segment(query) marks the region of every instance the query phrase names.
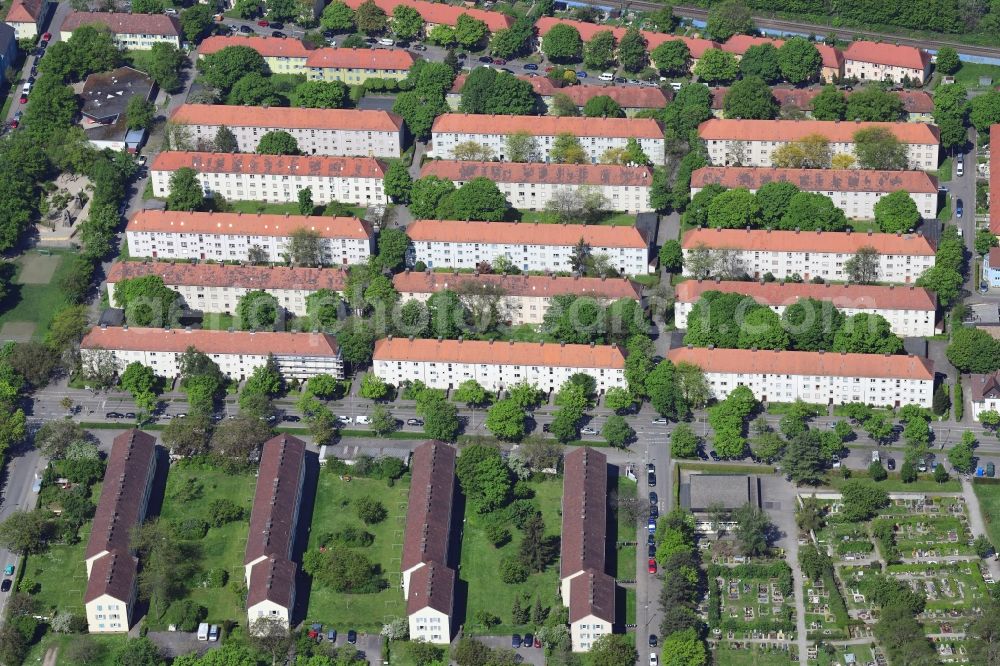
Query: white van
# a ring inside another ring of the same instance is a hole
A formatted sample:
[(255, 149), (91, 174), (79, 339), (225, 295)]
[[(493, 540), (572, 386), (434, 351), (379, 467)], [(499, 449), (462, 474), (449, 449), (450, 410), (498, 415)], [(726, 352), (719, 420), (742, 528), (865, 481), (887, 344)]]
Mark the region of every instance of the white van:
[(378, 41), (379, 44), (383, 46), (392, 46), (394, 45), (394, 41), (392, 39), (388, 38), (380, 38)]
[(956, 167), (956, 176), (961, 177), (964, 175), (964, 155), (960, 154), (958, 157)]
[(365, 415), (358, 415), (355, 420), (357, 424), (370, 424), (371, 422), (370, 418)]
[(880, 462), (880, 455), (879, 451), (875, 450), (876, 451), (872, 451), (871, 460), (874, 464)]
[(197, 635), (197, 640), (202, 641), (207, 641), (209, 632), (209, 624), (204, 622), (199, 624)]
[(22, 94), (27, 96), (30, 92), (31, 88), (31, 84), (27, 82), (25, 82), (22, 87)]
[(604, 72), (599, 76), (599, 80), (607, 82), (613, 81), (615, 75), (611, 72)]

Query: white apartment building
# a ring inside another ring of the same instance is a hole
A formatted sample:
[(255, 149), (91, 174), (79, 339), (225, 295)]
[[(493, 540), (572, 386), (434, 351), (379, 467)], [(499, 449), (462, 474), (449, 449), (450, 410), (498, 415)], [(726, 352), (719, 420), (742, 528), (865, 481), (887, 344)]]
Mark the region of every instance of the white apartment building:
[[(704, 280), (686, 280), (675, 287), (675, 326), (682, 330), (688, 328), (688, 317), (693, 307), (705, 292), (735, 293), (750, 296), (758, 303), (767, 306), (780, 316), (787, 307), (803, 299), (813, 299), (830, 304), (848, 317), (858, 314), (876, 314), (886, 318), (895, 334), (905, 337), (920, 337), (933, 336), (936, 332), (936, 296), (929, 290), (912, 286), (907, 287), (843, 284), (825, 284)], [(825, 310), (814, 312), (816, 318), (830, 317)]]
[(497, 391), (521, 382), (533, 384), (543, 391), (556, 391), (573, 374), (582, 372), (593, 377), (600, 393), (612, 387), (625, 387), (624, 354), (617, 346), (606, 346), (461, 340), (411, 339), (390, 337), (376, 341), (373, 359), (373, 372), (384, 380), (397, 384), (406, 381), (421, 381), (431, 388), (456, 388), (463, 382), (473, 378), (489, 391)]
[(590, 650), (594, 642), (602, 636), (613, 632), (615, 605), (615, 578), (601, 571), (589, 569), (571, 580), (570, 585), (571, 602), (569, 606), (569, 620), (573, 652), (586, 652)]
[(411, 640), (420, 640), (441, 645), (449, 645), (451, 638), (451, 628), (450, 623), (454, 608), (454, 598), (457, 575), (454, 569), (435, 561), (430, 561), (410, 576), (409, 591), (406, 606)]
[(969, 399), (971, 404), (973, 418), (979, 422), (982, 413), (986, 411), (1000, 411), (1000, 373), (996, 372), (989, 374), (971, 374), (969, 380), (970, 392)]
[(931, 57), (929, 53), (915, 47), (865, 41), (854, 41), (844, 50), (844, 77), (855, 78), (864, 81), (889, 81), (902, 84), (905, 78), (916, 85), (923, 85), (930, 76), (931, 66)]
[(84, 604), (90, 633), (120, 633), (129, 631), (137, 594), (137, 560), (132, 553), (130, 541), (132, 528), (141, 524), (145, 517), (156, 469), (155, 438), (134, 428), (115, 437), (108, 460), (100, 498), (94, 516), (93, 524), (85, 553), (85, 564), (88, 578), (84, 596)]
[(627, 118), (588, 118), (576, 117), (487, 115), (448, 113), (438, 117), (431, 128), (432, 143), (427, 156), (440, 159), (454, 159), (453, 149), (459, 144), (474, 142), (486, 146), (502, 161), (508, 161), (507, 138), (512, 134), (527, 133), (535, 138), (538, 154), (535, 161), (551, 162), (550, 154), (558, 134), (570, 134), (577, 138), (591, 163), (599, 163), (604, 153), (610, 148), (625, 148), (630, 137), (636, 139), (646, 156), (656, 165), (664, 165), (665, 153), (664, 129), (657, 120), (649, 119)]
[(699, 136), (705, 142), (711, 166), (772, 167), (771, 156), (774, 150), (789, 143), (813, 136), (826, 137), (832, 155), (842, 154), (855, 155), (854, 135), (861, 129), (881, 127), (890, 131), (907, 147), (908, 169), (931, 170), (937, 169), (940, 139), (937, 127), (928, 124), (903, 122), (891, 123), (827, 121), (812, 120), (749, 120), (712, 118), (699, 125)]
[(502, 255), (520, 269), (526, 271), (572, 271), (571, 255), (581, 239), (591, 248), (591, 256), (604, 254), (622, 274), (634, 275), (652, 272), (649, 256), (649, 243), (637, 228), (616, 226), (460, 221), (417, 220), (405, 229), (412, 242), (411, 266), (418, 261), (424, 262), (428, 268), (443, 267), (474, 270), (482, 262), (493, 262)]
[(144, 14), (72, 11), (65, 19), (60, 28), (60, 38), (64, 41), (68, 40), (76, 28), (85, 25), (105, 26), (112, 34), (115, 42), (120, 48), (128, 50), (149, 50), (157, 43), (168, 43), (180, 48), (182, 44), (182, 30), (176, 18), (163, 14)]
[(874, 219), (874, 206), (885, 195), (901, 190), (908, 193), (924, 219), (934, 218), (937, 214), (938, 190), (937, 178), (922, 171), (878, 171), (854, 169), (796, 169), (728, 166), (724, 167), (705, 167), (695, 170), (691, 177), (691, 195), (693, 196), (710, 184), (717, 184), (729, 189), (743, 187), (754, 193), (765, 184), (771, 182), (785, 182), (793, 184), (802, 191), (825, 195), (851, 219)]
[(263, 266), (205, 263), (192, 264), (184, 263), (136, 261), (120, 261), (111, 265), (106, 278), (109, 302), (113, 304), (116, 285), (123, 280), (155, 275), (162, 278), (166, 287), (179, 293), (189, 309), (233, 314), (240, 299), (248, 292), (262, 290), (274, 296), (280, 307), (297, 317), (307, 316), (307, 298), (317, 291), (325, 289), (339, 294), (343, 292), (347, 273), (341, 268), (315, 268), (280, 266)]
[(365, 263), (374, 251), (374, 232), (367, 223), (356, 218), (335, 217), (143, 210), (135, 214), (127, 224), (126, 233), (130, 256), (166, 259), (186, 259), (245, 262), (249, 260), (251, 250), (262, 252), (262, 260), (275, 263), (287, 262), (292, 233), (305, 229), (318, 234), (322, 265), (343, 265)]
[(880, 355), (825, 352), (724, 349), (682, 347), (671, 350), (666, 357), (674, 363), (687, 362), (702, 368), (714, 399), (723, 400), (738, 386), (747, 386), (758, 400), (766, 402), (793, 402), (797, 400), (815, 404), (832, 405), (856, 402), (878, 407), (899, 407), (908, 403), (931, 408), (934, 386), (934, 368), (931, 360), (907, 355)]
[(452, 160), (435, 160), (426, 162), (419, 173), (421, 177), (433, 175), (451, 181), (458, 187), (475, 178), (487, 178), (495, 183), (514, 209), (543, 210), (555, 194), (568, 190), (576, 191), (583, 190), (600, 194), (606, 203), (604, 209), (633, 213), (652, 212), (650, 197), (653, 173), (651, 168), (613, 165), (583, 165), (468, 161)]
[(38, 37), (41, 24), (48, 12), (49, 3), (45, 0), (13, 0), (9, 6), (4, 22), (14, 30), (14, 36), (16, 40)]
[(849, 277), (844, 264), (863, 248), (872, 248), (879, 254), (878, 283), (911, 283), (935, 264), (935, 246), (925, 237), (918, 234), (899, 235), (876, 233), (718, 229), (699, 228), (689, 231), (683, 236), (682, 247), (685, 259), (684, 275), (695, 277), (711, 277), (723, 272), (717, 265), (708, 275), (696, 275), (691, 272), (691, 256), (707, 250), (715, 260), (724, 260), (731, 274), (738, 269), (754, 280), (763, 279), (768, 272), (780, 281), (796, 275), (806, 282), (817, 277), (827, 281), (847, 281)]
[(262, 136), (272, 131), (286, 131), (295, 138), (300, 152), (306, 155), (368, 156), (399, 158), (403, 148), (403, 119), (388, 111), (347, 109), (327, 109), (185, 104), (177, 108), (169, 119), (176, 127), (174, 148), (181, 150), (196, 150), (213, 145), (220, 127), (225, 126), (235, 134), (239, 151), (245, 153), (255, 152)]
[(191, 347), (209, 356), (228, 378), (241, 380), (249, 377), (255, 369), (266, 364), (269, 355), (273, 355), (284, 379), (307, 379), (318, 374), (329, 374), (343, 379), (343, 365), (340, 351), (335, 338), (331, 335), (316, 333), (259, 332), (210, 330), (188, 330), (128, 327), (93, 327), (84, 337), (80, 348), (82, 366), (89, 368), (107, 353), (111, 353), (120, 373), (132, 362), (138, 362), (152, 369), (156, 375), (171, 379), (180, 375), (179, 356)]
[(434, 293), (445, 290), (452, 290), (464, 301), (475, 302), (480, 298), (491, 299), (498, 296), (496, 307), (498, 317), (512, 325), (529, 324), (541, 324), (553, 298), (560, 295), (571, 295), (591, 298), (605, 303), (625, 297), (641, 303), (641, 286), (631, 280), (598, 278), (525, 275), (512, 275), (424, 272), (407, 271), (394, 276), (393, 283), (403, 302), (412, 299), (425, 303)]
[(309, 187), (314, 205), (324, 205), (334, 201), (360, 206), (386, 205), (390, 202), (382, 187), (386, 164), (373, 157), (280, 156), (249, 153), (209, 153), (176, 151), (158, 153), (150, 167), (154, 196), (164, 198), (170, 195), (170, 178), (179, 168), (190, 168), (195, 170), (206, 196), (222, 195), (228, 201), (259, 201), (283, 203), (297, 202), (300, 191)]

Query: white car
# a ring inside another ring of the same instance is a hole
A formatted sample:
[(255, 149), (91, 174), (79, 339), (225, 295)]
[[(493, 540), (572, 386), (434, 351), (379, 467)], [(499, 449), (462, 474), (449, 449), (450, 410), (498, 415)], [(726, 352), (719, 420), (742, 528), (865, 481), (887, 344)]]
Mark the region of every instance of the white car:
[(355, 418), (356, 424), (370, 424), (371, 420), (368, 416), (364, 415), (360, 415)]
[(595, 435), (599, 433), (596, 429), (589, 427), (585, 427), (581, 429), (581, 433), (587, 435)]
[(649, 658), (649, 665), (652, 666), (658, 666), (658, 656), (654, 653), (651, 652)]
[(395, 42), (392, 39), (388, 38), (380, 38), (377, 43), (383, 46), (393, 46)]
[(611, 72), (604, 72), (599, 76), (599, 80), (608, 82), (613, 81), (615, 75)]
[(880, 455), (879, 451), (875, 450), (876, 451), (872, 451), (871, 460), (874, 463), (880, 462)]

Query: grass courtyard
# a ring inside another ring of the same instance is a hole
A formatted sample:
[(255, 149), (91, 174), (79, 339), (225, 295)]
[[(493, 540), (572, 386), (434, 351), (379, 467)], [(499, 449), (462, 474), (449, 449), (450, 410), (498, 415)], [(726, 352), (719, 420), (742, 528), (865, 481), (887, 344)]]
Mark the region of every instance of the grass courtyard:
[[(507, 634), (520, 631), (525, 628), (511, 623), (511, 609), (516, 596), (520, 595), (522, 605), (532, 606), (537, 596), (541, 601), (541, 605), (553, 609), (560, 606), (558, 584), (558, 563), (554, 562), (541, 573), (532, 573), (524, 583), (510, 585), (503, 582), (498, 575), (503, 559), (517, 554), (522, 535), (521, 530), (511, 527), (512, 541), (500, 548), (495, 548), (486, 537), (483, 517), (467, 506), (465, 514), (465, 524), (461, 547), (460, 587), (467, 587), (467, 609), (465, 615), (465, 633)], [(544, 519), (546, 536), (559, 536), (561, 528), (560, 512), (562, 489), (562, 477), (530, 481), (530, 486), (535, 492), (534, 502), (540, 509)], [(478, 610), (499, 616), (501, 624), (486, 631), (474, 621)]]
[(73, 545), (54, 544), (43, 553), (27, 557), (24, 564), (23, 587), (29, 578), (37, 587), (37, 592), (34, 596), (40, 609), (46, 612), (53, 609), (84, 615), (84, 604), (83, 600), (87, 582), (85, 560), (85, 552), (92, 524), (88, 522), (79, 531), (80, 540)]
[[(234, 212), (254, 214), (258, 213), (267, 214), (277, 214), (300, 215), (298, 202), (279, 203), (275, 202), (226, 200), (227, 208)], [(356, 217), (363, 218), (367, 209), (363, 207), (352, 207), (351, 211)], [(316, 205), (313, 214), (319, 215), (323, 213), (323, 205)]]
[[(596, 223), (600, 225), (611, 226), (634, 226), (636, 221), (635, 214), (608, 212)], [(520, 210), (520, 221), (527, 223), (536, 223), (555, 224), (557, 221), (554, 215), (546, 211), (540, 211)]]
[(1000, 544), (1000, 484), (976, 482), (972, 485), (978, 499), (990, 541), (995, 544)]
[[(314, 580), (309, 594), (306, 621), (323, 623), (339, 630), (378, 631), (387, 620), (405, 616), (404, 596), (400, 587), (400, 569), (409, 483), (407, 476), (390, 486), (383, 480), (355, 477), (347, 481), (326, 470), (321, 470), (318, 480), (311, 528), (309, 549), (317, 548), (318, 539), (325, 533), (335, 532), (347, 527), (362, 527), (375, 536), (371, 546), (356, 549), (381, 567), (382, 572), (388, 583), (386, 588), (374, 594), (351, 594), (335, 592)], [(388, 518), (377, 524), (365, 526), (357, 516), (353, 505), (355, 500), (367, 496), (378, 498), (388, 511)]]
[(55, 313), (68, 302), (59, 285), (62, 278), (70, 269), (69, 261), (70, 251), (46, 250), (44, 254), (38, 251), (28, 251), (12, 262), (15, 273), (7, 296), (0, 305), (0, 341), (38, 339), (43, 338)]
[[(202, 572), (222, 568), (228, 572), (229, 582), (222, 588), (201, 587), (191, 584), (187, 597), (208, 609), (207, 621), (217, 623), (227, 620), (239, 620), (245, 615), (241, 590), (244, 576), (243, 565), (249, 517), (256, 480), (251, 474), (230, 474), (214, 467), (193, 462), (173, 464), (169, 472), (161, 516), (162, 520), (179, 521), (189, 518), (208, 519), (210, 504), (217, 499), (229, 499), (245, 509), (244, 520), (233, 522), (220, 527), (210, 527), (205, 537), (198, 542), (201, 552), (200, 568)], [(190, 484), (196, 489), (200, 483), (200, 490), (192, 493), (187, 490)]]

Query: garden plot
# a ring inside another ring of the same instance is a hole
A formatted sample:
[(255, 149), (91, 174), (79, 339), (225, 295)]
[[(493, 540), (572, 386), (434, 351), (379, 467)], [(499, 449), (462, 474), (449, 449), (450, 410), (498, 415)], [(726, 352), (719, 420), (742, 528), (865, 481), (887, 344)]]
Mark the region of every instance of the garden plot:
[[(808, 635), (811, 639), (826, 639), (847, 638), (847, 633), (846, 619), (842, 600), (838, 591), (834, 589), (823, 580), (812, 581), (806, 580), (804, 587), (805, 618)], [(838, 621), (837, 612), (844, 621)], [(840, 611), (836, 608), (840, 605)]]
[(825, 547), (828, 554), (836, 560), (845, 561), (851, 561), (864, 560), (875, 556), (874, 549), (874, 544), (864, 524), (846, 522), (836, 513), (830, 513), (827, 518), (827, 525), (816, 534), (817, 542), (821, 547)]
[[(931, 564), (910, 564), (892, 565), (887, 568), (887, 573), (904, 582), (913, 590), (925, 594), (927, 601), (924, 615), (930, 622), (941, 623), (960, 619), (984, 603), (988, 596), (988, 591), (980, 570), (978, 561), (959, 561), (953, 563)], [(944, 631), (939, 633), (955, 633)]]
[(794, 605), (791, 571), (783, 561), (770, 564), (744, 564), (731, 567), (714, 564), (709, 568), (710, 597), (708, 607), (709, 623), (716, 637), (725, 640), (763, 639), (784, 640), (792, 638), (795, 628)]

